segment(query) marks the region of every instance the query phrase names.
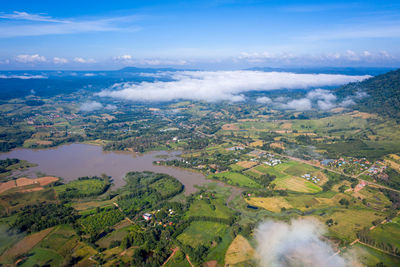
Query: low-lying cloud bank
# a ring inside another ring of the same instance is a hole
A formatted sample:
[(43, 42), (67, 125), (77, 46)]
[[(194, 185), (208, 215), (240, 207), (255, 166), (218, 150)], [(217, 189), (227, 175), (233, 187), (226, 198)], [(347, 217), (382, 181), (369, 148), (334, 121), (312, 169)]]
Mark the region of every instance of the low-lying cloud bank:
[(47, 77), (42, 75), (31, 75), (27, 74), (21, 75), (8, 75), (0, 74), (0, 79), (47, 79)]
[(108, 110), (114, 110), (118, 107), (112, 104), (107, 104), (105, 107), (102, 103), (95, 101), (89, 101), (81, 104), (80, 109), (80, 111), (85, 112), (92, 112), (94, 111), (103, 109)]
[(251, 91), (265, 91), (283, 89), (300, 89), (313, 88), (327, 86), (335, 86), (363, 80), (370, 77), (369, 75), (359, 76), (320, 74), (300, 74), (284, 72), (239, 71), (181, 71), (169, 73), (173, 81), (168, 81), (144, 82), (137, 84), (131, 82), (119, 83), (114, 85), (110, 88), (99, 93), (98, 96), (116, 98), (137, 101), (168, 101), (180, 99), (191, 100), (220, 101), (224, 100), (236, 102), (245, 100), (243, 93)]
[(260, 266), (265, 267), (303, 266), (318, 267), (322, 266), (327, 267), (339, 267), (350, 266), (349, 260), (335, 254), (330, 244), (320, 239), (325, 230), (319, 222), (302, 219), (298, 220), (293, 220), (289, 223), (277, 222), (270, 220), (259, 225), (255, 232), (255, 236), (257, 243), (257, 252), (259, 256), (259, 262)]
[(354, 95), (348, 96), (340, 102), (338, 101), (336, 96), (328, 90), (320, 89), (315, 89), (307, 93), (304, 98), (296, 99), (289, 99), (280, 97), (273, 99), (266, 97), (260, 97), (256, 99), (256, 102), (270, 106), (277, 109), (285, 109), (301, 111), (305, 111), (314, 108), (322, 110), (329, 110), (338, 107), (347, 107), (355, 104), (355, 100), (362, 99), (368, 95), (364, 92), (358, 92)]

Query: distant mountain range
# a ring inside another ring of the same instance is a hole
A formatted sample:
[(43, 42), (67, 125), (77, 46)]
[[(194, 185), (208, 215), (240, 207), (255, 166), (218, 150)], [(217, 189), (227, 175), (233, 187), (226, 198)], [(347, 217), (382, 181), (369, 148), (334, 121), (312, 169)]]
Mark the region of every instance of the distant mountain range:
[[(400, 69), (398, 69), (387, 73), (370, 78), (361, 82), (351, 83), (338, 88), (334, 91), (339, 98), (343, 99), (355, 96), (353, 99), (357, 105), (356, 107), (361, 111), (372, 113), (376, 113), (384, 116), (388, 116), (400, 120)], [(362, 95), (366, 95), (363, 98)]]

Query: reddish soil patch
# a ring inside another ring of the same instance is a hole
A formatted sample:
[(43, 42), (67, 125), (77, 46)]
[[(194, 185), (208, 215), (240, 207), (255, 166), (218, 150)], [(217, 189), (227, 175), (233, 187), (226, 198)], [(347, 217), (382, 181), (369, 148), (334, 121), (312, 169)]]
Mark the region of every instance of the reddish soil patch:
[(205, 262), (203, 266), (208, 267), (215, 267), (219, 266), (216, 260), (212, 260), (212, 261)]
[(226, 124), (222, 126), (222, 130), (239, 130), (238, 126), (235, 124)]
[(6, 182), (0, 184), (0, 195), (3, 192), (15, 187), (16, 187), (16, 184), (14, 180)]

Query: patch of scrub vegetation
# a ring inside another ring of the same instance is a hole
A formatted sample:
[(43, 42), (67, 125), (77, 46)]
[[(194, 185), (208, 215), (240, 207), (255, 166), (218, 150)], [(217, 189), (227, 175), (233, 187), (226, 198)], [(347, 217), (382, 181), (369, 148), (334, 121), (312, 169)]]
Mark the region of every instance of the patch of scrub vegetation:
[(103, 193), (108, 189), (111, 184), (109, 176), (103, 175), (101, 178), (96, 176), (92, 177), (81, 177), (76, 180), (72, 181), (67, 184), (60, 185), (53, 188), (56, 190), (57, 194), (60, 199), (81, 198), (99, 195)]

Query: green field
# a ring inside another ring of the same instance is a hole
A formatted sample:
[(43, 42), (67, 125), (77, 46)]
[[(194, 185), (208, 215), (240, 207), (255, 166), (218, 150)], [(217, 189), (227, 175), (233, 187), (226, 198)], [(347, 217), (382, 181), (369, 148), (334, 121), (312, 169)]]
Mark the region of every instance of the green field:
[(356, 255), (357, 258), (359, 262), (360, 262), (366, 266), (377, 266), (377, 264), (381, 263), (385, 264), (382, 266), (399, 266), (400, 264), (400, 258), (396, 257), (390, 255), (361, 244), (358, 243), (353, 246), (349, 252), (349, 254), (353, 256)]
[(384, 243), (391, 244), (391, 246), (396, 248), (400, 251), (400, 217), (398, 217), (394, 219), (393, 218), (392, 222), (384, 224), (378, 226), (370, 232), (369, 231), (368, 236), (372, 238), (375, 242), (380, 243)]
[(379, 219), (383, 220), (384, 214), (380, 212), (369, 209), (357, 208), (358, 207), (350, 209), (338, 209), (333, 212), (327, 212), (325, 215), (316, 217), (324, 223), (326, 220), (331, 219), (338, 223), (328, 228), (330, 235), (334, 236), (346, 241), (351, 242), (357, 238), (356, 233), (366, 227), (371, 227), (373, 221)]
[(275, 176), (276, 178), (272, 183), (276, 184), (278, 189), (285, 189), (293, 191), (311, 193), (316, 193), (322, 190), (318, 185), (301, 177), (302, 175), (307, 174), (314, 174), (319, 171), (317, 168), (308, 165), (294, 161), (290, 161), (275, 166), (261, 165), (254, 167), (253, 174), (258, 172)]
[(200, 216), (220, 218), (228, 219), (232, 216), (232, 212), (225, 204), (224, 200), (222, 199), (213, 199), (209, 200), (201, 199), (203, 200), (198, 199), (193, 202), (190, 207), (186, 214), (186, 217), (189, 218), (193, 216)]
[(214, 222), (202, 221), (196, 221), (191, 223), (189, 227), (180, 235), (176, 238), (181, 242), (186, 245), (188, 245), (194, 248), (200, 245), (211, 245), (212, 241), (217, 237), (222, 237), (229, 226), (223, 224)]
[(210, 177), (213, 178), (226, 182), (232, 185), (244, 187), (257, 188), (261, 187), (261, 185), (260, 185), (250, 178), (240, 173), (232, 172), (222, 172), (220, 173), (211, 175)]
[(96, 179), (86, 179), (82, 180), (76, 180), (72, 181), (67, 184), (62, 185), (54, 187), (56, 191), (59, 198), (76, 198), (92, 196), (98, 195), (104, 192), (108, 188), (109, 184), (108, 180)]

